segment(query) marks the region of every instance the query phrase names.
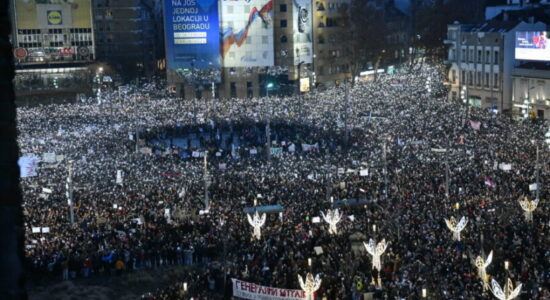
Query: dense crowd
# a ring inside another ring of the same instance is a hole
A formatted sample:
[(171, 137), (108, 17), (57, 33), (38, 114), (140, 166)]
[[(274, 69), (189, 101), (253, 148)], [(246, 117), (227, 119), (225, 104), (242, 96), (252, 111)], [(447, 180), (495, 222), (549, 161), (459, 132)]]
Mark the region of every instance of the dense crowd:
[[(101, 105), (87, 103), (18, 109), (21, 153), (42, 157), (45, 152), (64, 156), (54, 163), (41, 162), (38, 176), (22, 178), (25, 202), (27, 266), (30, 276), (65, 279), (123, 273), (143, 268), (190, 264), (200, 266), (184, 278), (176, 278), (172, 286), (157, 291), (149, 298), (168, 299), (183, 297), (182, 282), (190, 284), (186, 295), (201, 298), (209, 292), (231, 294), (231, 277), (271, 287), (299, 289), (297, 275), (309, 272), (321, 274), (322, 284), (316, 295), (319, 299), (355, 299), (369, 291), (378, 299), (420, 299), (421, 288), (426, 288), (432, 299), (483, 299), (482, 285), (473, 262), (477, 255), (495, 253), (487, 272), (503, 285), (505, 277), (523, 284), (521, 299), (549, 299), (550, 259), (548, 228), (548, 163), (540, 163), (541, 201), (532, 222), (525, 222), (518, 200), (526, 196), (535, 198), (528, 186), (535, 182), (536, 145), (540, 148), (540, 162), (548, 162), (550, 150), (543, 143), (544, 123), (532, 121), (512, 121), (508, 117), (446, 101), (436, 95), (445, 94), (441, 69), (426, 65), (420, 69), (381, 76), (374, 81), (357, 83), (346, 92), (343, 86), (299, 98), (293, 97), (185, 101), (165, 95), (161, 86), (153, 84), (105, 95)], [(259, 206), (280, 205), (283, 212), (269, 214), (260, 240), (254, 240), (243, 209), (253, 206), (255, 199)], [(361, 243), (371, 238), (388, 242), (380, 274), (372, 270), (371, 259)], [(336, 235), (329, 235), (327, 223), (313, 223), (313, 219), (333, 206), (345, 212)], [(443, 220), (452, 217), (469, 217), (461, 241), (454, 241)], [(71, 226), (65, 188), (70, 164), (73, 169), (75, 224)], [(209, 210), (205, 212), (204, 152), (207, 150)], [(32, 227), (49, 227), (49, 233), (32, 233)], [(446, 198), (446, 166), (449, 171), (449, 194)], [(511, 171), (498, 168), (500, 163), (512, 164)], [(349, 199), (365, 199), (357, 205), (348, 204)], [(504, 260), (510, 261), (510, 269), (504, 271)], [(382, 286), (372, 284), (380, 275)], [(322, 253), (315, 252), (314, 247), (322, 247)]]

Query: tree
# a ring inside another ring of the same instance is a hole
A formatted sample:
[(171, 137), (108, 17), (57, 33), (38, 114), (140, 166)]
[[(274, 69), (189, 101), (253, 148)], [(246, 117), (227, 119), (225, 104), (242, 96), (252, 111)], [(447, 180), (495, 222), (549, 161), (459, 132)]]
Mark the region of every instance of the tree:
[(0, 88), (3, 94), (0, 98), (0, 218), (0, 299), (26, 299), (23, 277), (23, 267), (24, 255), (23, 248), (24, 232), (22, 210), (22, 195), (19, 183), (20, 171), (17, 163), (19, 154), (17, 139), (15, 96), (12, 81), (14, 77), (13, 53), (9, 38), (10, 30), (10, 16), (8, 12), (8, 1), (0, 1), (0, 71)]

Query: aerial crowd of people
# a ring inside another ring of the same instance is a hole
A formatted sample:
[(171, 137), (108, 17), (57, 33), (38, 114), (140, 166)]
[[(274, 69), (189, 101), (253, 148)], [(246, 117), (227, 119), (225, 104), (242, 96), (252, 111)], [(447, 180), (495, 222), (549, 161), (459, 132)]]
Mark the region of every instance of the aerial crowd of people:
[[(27, 270), (33, 280), (62, 280), (129, 273), (137, 269), (190, 265), (189, 274), (146, 296), (151, 299), (230, 298), (233, 279), (279, 288), (300, 289), (297, 275), (320, 274), (322, 282), (315, 299), (358, 299), (368, 292), (376, 299), (421, 299), (424, 288), (431, 299), (488, 299), (473, 260), (493, 252), (493, 259), (486, 272), (503, 286), (506, 279), (523, 286), (519, 299), (550, 299), (550, 271), (548, 193), (550, 150), (544, 143), (545, 123), (538, 121), (514, 121), (508, 116), (446, 100), (443, 72), (438, 67), (426, 65), (413, 70), (403, 70), (367, 81), (297, 97), (266, 97), (246, 99), (184, 100), (165, 94), (163, 85), (148, 84), (102, 95), (102, 104), (82, 103), (18, 108), (19, 144), (23, 155), (41, 158), (36, 176), (22, 178), (26, 235)], [(244, 209), (266, 211), (267, 218), (259, 240), (254, 237)], [(373, 269), (372, 260), (362, 243), (387, 241), (380, 271)], [(539, 173), (539, 206), (534, 212), (532, 221), (526, 220), (518, 201), (526, 198), (534, 200), (537, 169)], [(343, 215), (336, 234), (331, 234), (320, 213), (337, 208)], [(444, 219), (467, 217), (468, 221), (459, 240), (455, 240)], [(71, 224), (69, 196), (75, 224)], [(72, 193), (66, 193), (69, 176)]]

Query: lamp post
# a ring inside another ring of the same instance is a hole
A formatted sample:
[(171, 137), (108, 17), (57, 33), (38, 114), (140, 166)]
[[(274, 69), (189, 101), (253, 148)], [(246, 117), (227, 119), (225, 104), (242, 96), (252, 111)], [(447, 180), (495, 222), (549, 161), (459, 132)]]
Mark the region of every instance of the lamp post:
[(269, 89), (273, 88), (274, 86), (275, 85), (271, 82), (269, 82), (268, 84), (267, 82), (266, 89), (266, 97), (269, 97)]
[(206, 150), (204, 156), (204, 200), (205, 210), (209, 210), (209, 193), (208, 189), (210, 184), (210, 176), (208, 170), (208, 163), (207, 159), (208, 155), (208, 150)]
[(73, 173), (72, 175), (73, 167), (73, 160), (69, 160), (68, 163), (69, 163), (68, 168), (68, 174), (66, 186), (66, 190), (70, 216), (70, 224), (74, 226), (74, 211), (73, 190)]

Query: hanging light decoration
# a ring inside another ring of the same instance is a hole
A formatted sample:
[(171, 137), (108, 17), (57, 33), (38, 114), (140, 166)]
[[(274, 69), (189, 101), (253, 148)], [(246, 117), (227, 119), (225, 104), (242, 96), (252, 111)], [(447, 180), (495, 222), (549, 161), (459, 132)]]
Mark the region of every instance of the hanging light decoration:
[(337, 234), (337, 225), (340, 221), (344, 213), (340, 213), (338, 209), (333, 209), (335, 210), (328, 209), (326, 216), (322, 211), (321, 214), (323, 218), (329, 225), (329, 233), (332, 234)]
[(519, 201), (521, 207), (524, 211), (525, 220), (529, 222), (533, 221), (533, 211), (537, 208), (539, 201), (539, 199), (531, 200), (529, 200), (526, 196), (523, 201)]
[(306, 294), (306, 300), (313, 300), (314, 298), (313, 296), (316, 291), (320, 288), (321, 282), (322, 281), (318, 274), (314, 277), (311, 273), (307, 273), (305, 283), (303, 279), (299, 274), (298, 277), (299, 283), (301, 288)]
[(247, 218), (250, 225), (254, 228), (253, 235), (257, 240), (261, 240), (261, 227), (265, 224), (266, 220), (266, 215), (264, 212), (260, 218), (260, 216), (256, 210), (253, 217), (249, 214), (247, 214)]
[[(380, 276), (382, 262), (381, 264), (381, 256), (385, 251), (387, 247), (387, 244), (384, 238), (381, 242), (380, 241), (377, 245), (376, 242), (372, 239), (370, 239), (368, 244), (364, 242), (363, 243), (367, 251), (372, 257), (372, 263), (373, 269), (374, 269), (378, 270), (379, 274), (378, 279), (378, 286), (381, 286), (381, 278)], [(374, 277), (373, 280), (374, 282)]]
[(457, 224), (455, 217), (451, 217), (450, 220), (445, 219), (446, 224), (449, 229), (453, 232), (453, 238), (458, 241), (462, 240), (461, 239), (460, 235), (461, 231), (465, 228), (468, 222), (467, 218), (463, 216)]
[(488, 256), (486, 260), (485, 260), (480, 256), (476, 257), (475, 264), (478, 271), (478, 275), (481, 280), (482, 280), (483, 284), (483, 290), (485, 291), (489, 289), (489, 277), (486, 272), (486, 268), (489, 266), (492, 261), (493, 253), (493, 251), (491, 251)]
[(507, 279), (506, 283), (504, 286), (504, 292), (498, 282), (493, 278), (491, 281), (491, 291), (495, 297), (501, 300), (511, 300), (517, 297), (519, 294), (521, 290), (522, 284), (520, 284), (514, 289), (511, 279)]

